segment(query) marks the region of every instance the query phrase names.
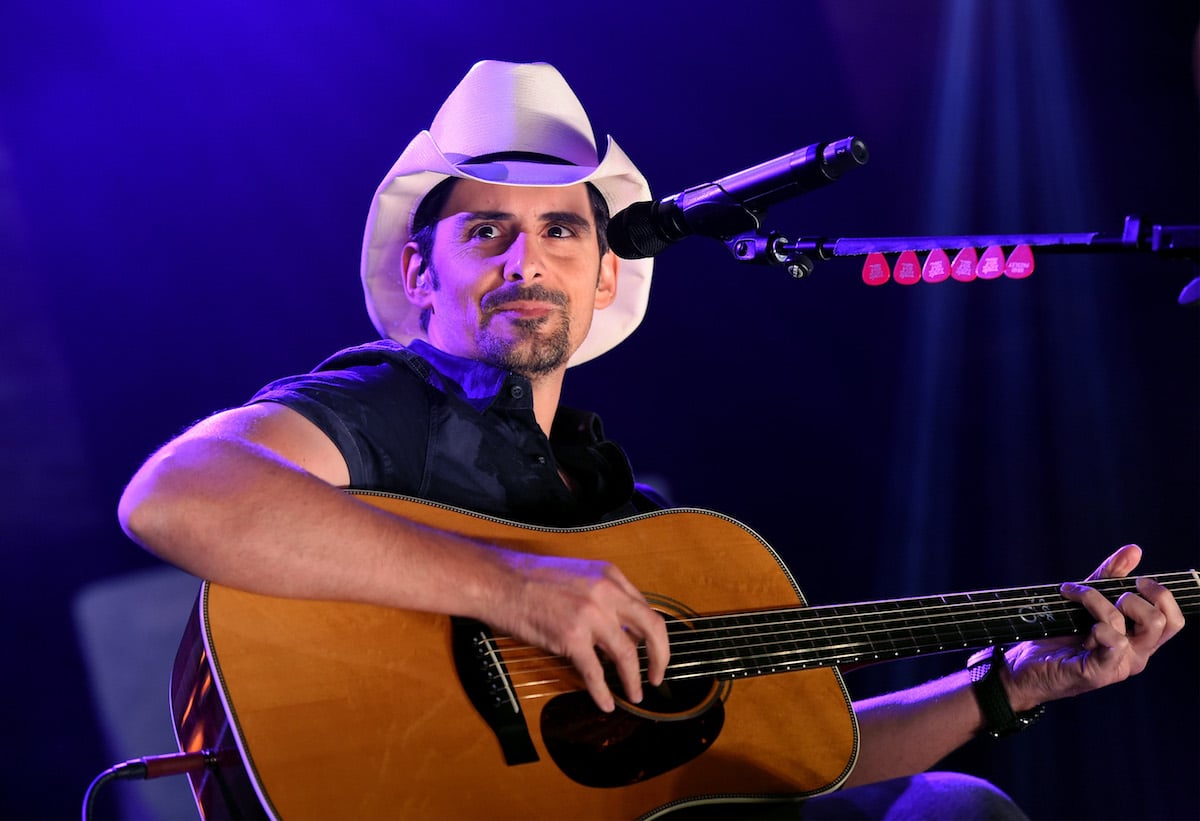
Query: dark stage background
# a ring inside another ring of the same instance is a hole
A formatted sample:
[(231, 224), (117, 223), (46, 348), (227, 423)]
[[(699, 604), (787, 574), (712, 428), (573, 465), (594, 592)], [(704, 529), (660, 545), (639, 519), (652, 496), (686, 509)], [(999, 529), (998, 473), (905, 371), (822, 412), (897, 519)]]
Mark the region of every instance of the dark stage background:
[[(333, 350), (371, 338), (356, 270), (365, 211), (379, 178), (476, 59), (549, 60), (571, 81), (601, 134), (612, 133), (663, 196), (818, 141), (856, 135), (868, 141), (872, 160), (834, 185), (773, 209), (767, 225), (795, 237), (1038, 231), (1119, 231), (1128, 212), (1162, 224), (1200, 222), (1194, 2), (740, 2), (735, 4), (478, 2), (14, 3), (0, 5), (0, 435), (5, 493), (0, 506), (7, 585), (1, 600), (5, 765), (0, 781), (0, 815), (12, 819), (74, 816), (88, 780), (114, 760), (171, 749), (165, 692), (170, 659), (195, 587), (126, 541), (114, 514), (122, 485), (151, 450), (193, 420), (243, 400), (272, 377), (308, 369)], [(866, 288), (854, 259), (822, 263), (808, 281), (735, 263), (719, 243), (693, 238), (660, 255), (648, 320), (622, 348), (569, 374), (567, 401), (599, 410), (642, 474), (662, 483), (676, 502), (723, 510), (754, 526), (785, 556), (814, 604), (1053, 581), (1085, 575), (1116, 545), (1141, 542), (1148, 570), (1192, 568), (1200, 555), (1200, 325), (1195, 307), (1175, 304), (1195, 266), (1146, 256), (1041, 257), (1031, 280)], [(1194, 623), (1133, 682), (1051, 707), (1041, 726), (1004, 742), (979, 741), (945, 763), (992, 778), (1037, 818), (1198, 818), (1198, 629)], [(151, 819), (188, 812), (178, 783), (110, 793), (104, 812)], [(964, 662), (958, 654), (865, 670), (847, 677), (856, 695), (925, 679)], [(803, 733), (803, 704), (787, 715)]]

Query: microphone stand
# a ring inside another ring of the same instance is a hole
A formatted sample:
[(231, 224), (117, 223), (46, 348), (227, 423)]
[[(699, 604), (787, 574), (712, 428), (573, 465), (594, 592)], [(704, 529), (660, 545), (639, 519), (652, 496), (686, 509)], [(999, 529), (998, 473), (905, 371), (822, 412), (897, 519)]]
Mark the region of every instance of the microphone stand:
[[(740, 234), (723, 240), (737, 261), (759, 265), (782, 266), (795, 278), (806, 278), (814, 269), (813, 259), (827, 260), (837, 257), (879, 255), (873, 274), (864, 269), (864, 280), (869, 284), (882, 284), (888, 280), (889, 272), (881, 255), (888, 253), (914, 254), (919, 251), (943, 252), (948, 249), (965, 249), (1038, 248), (1039, 254), (1116, 253), (1148, 252), (1168, 258), (1186, 258), (1200, 263), (1200, 225), (1144, 225), (1138, 216), (1126, 216), (1121, 234), (1089, 233), (1058, 233), (851, 238), (801, 238), (794, 242), (775, 232), (763, 233), (759, 231)], [(1200, 300), (1200, 277), (1196, 277), (1180, 294), (1180, 303)], [(904, 282), (916, 282), (913, 277)]]

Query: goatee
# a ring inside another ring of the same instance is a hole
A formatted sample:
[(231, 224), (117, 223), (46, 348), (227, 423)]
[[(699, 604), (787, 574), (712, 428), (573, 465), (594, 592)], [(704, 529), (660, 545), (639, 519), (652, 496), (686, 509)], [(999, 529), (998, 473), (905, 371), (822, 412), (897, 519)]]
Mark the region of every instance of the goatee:
[[(567, 297), (560, 292), (550, 290), (539, 284), (506, 286), (486, 296), (481, 304), (488, 316), (488, 323), (478, 330), (476, 342), (483, 359), (490, 364), (531, 378), (551, 372), (564, 366), (570, 355), (570, 314), (566, 309)], [(511, 324), (520, 334), (515, 337), (497, 335), (491, 332), (491, 314), (503, 310), (505, 304), (518, 301), (540, 301), (557, 305), (561, 310), (549, 315), (533, 318), (513, 320)]]

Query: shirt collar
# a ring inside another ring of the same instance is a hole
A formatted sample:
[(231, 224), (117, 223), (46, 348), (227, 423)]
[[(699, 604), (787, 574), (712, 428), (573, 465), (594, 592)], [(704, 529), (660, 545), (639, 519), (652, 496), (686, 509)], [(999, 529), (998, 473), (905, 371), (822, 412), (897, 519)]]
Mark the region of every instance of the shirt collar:
[(489, 408), (501, 393), (507, 380), (512, 380), (514, 385), (524, 389), (518, 395), (532, 404), (532, 392), (527, 379), (487, 363), (447, 353), (420, 339), (414, 339), (407, 346), (409, 351), (426, 362), (430, 367), (423, 375), (430, 384), (445, 392), (460, 397), (480, 412)]

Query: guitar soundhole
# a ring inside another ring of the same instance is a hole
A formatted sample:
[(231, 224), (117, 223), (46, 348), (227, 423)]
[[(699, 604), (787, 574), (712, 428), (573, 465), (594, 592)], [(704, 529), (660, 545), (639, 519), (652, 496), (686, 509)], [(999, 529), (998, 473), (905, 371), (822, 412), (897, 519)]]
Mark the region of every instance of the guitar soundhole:
[(618, 707), (612, 714), (600, 711), (586, 692), (575, 692), (556, 697), (546, 705), (541, 715), (541, 733), (548, 753), (562, 772), (576, 782), (589, 787), (621, 787), (642, 781), (668, 771), (693, 759), (711, 746), (723, 726), (724, 714), (720, 685), (711, 680), (669, 682), (658, 688), (646, 687), (642, 704)]

